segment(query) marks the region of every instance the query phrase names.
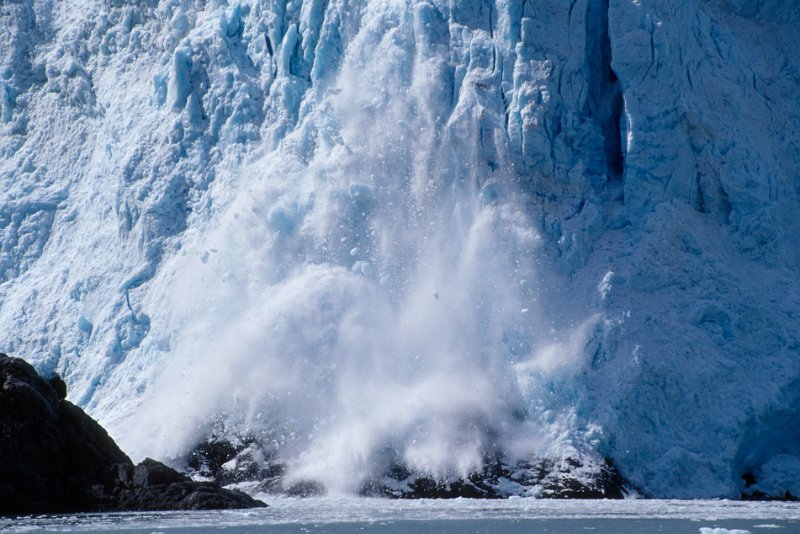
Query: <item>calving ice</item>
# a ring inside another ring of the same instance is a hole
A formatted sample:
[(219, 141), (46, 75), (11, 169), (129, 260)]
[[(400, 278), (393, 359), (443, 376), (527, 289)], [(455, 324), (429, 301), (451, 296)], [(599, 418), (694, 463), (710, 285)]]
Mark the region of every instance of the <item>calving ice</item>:
[(178, 467), (229, 481), (250, 480), (254, 491), (422, 496), (620, 496), (627, 492), (656, 497), (796, 496), (800, 494), (800, 285), (800, 55), (800, 6), (778, 1), (693, 0), (669, 5), (649, 0), (237, 1), (58, 2), (38, 0), (0, 7), (2, 82), (0, 109), (0, 350), (29, 359), (42, 374), (58, 370), (70, 387), (70, 398), (100, 420), (135, 458), (167, 457)]

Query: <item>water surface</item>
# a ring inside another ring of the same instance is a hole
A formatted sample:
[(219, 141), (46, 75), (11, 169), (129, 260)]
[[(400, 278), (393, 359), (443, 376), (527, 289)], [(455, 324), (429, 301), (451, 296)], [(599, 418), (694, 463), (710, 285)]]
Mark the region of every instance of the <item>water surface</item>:
[(269, 499), (270, 507), (266, 509), (241, 511), (177, 512), (152, 512), (0, 518), (0, 531), (5, 533), (46, 532), (182, 533), (225, 532), (229, 534), (276, 533), (324, 533), (371, 532), (383, 534), (407, 533), (552, 533), (557, 534), (598, 532), (726, 534), (731, 531), (791, 533), (800, 532), (800, 505), (793, 503), (759, 503), (732, 501), (682, 501), (660, 500), (590, 501), (560, 501), (513, 498), (501, 501), (472, 500), (468, 499), (399, 501), (382, 499), (328, 498), (298, 499)]

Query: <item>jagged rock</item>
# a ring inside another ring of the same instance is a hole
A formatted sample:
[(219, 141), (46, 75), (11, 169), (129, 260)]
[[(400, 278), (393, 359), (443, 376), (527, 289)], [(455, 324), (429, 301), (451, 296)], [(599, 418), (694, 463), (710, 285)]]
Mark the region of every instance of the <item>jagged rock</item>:
[(511, 495), (529, 495), (543, 498), (608, 499), (622, 499), (629, 493), (625, 482), (611, 461), (606, 460), (602, 463), (587, 465), (573, 458), (566, 458), (561, 460), (541, 459), (534, 462), (519, 462), (511, 466), (499, 460), (485, 463), (482, 469), (463, 478), (449, 479), (435, 479), (429, 476), (419, 476), (400, 466), (392, 466), (383, 479), (369, 481), (362, 486), (361, 494), (371, 496), (385, 496), (397, 498), (505, 498)]
[(148, 458), (136, 466), (124, 465), (118, 466), (118, 479), (113, 491), (120, 509), (129, 510), (170, 510), (177, 509), (188, 510), (244, 508), (262, 506), (264, 504), (254, 500), (242, 492), (234, 490), (221, 490), (218, 484), (207, 482), (197, 482), (169, 467), (157, 461)]
[(233, 441), (224, 437), (213, 434), (196, 445), (188, 454), (186, 464), (189, 472), (214, 481), (222, 485), (244, 482), (259, 481), (259, 490), (271, 493), (287, 493), (298, 496), (306, 496), (319, 493), (319, 491), (313, 492), (301, 483), (295, 488), (284, 488), (283, 481), (285, 466), (273, 459), (271, 454), (263, 448), (259, 439), (254, 436), (235, 437)]
[(189, 470), (203, 477), (212, 479), (221, 484), (227, 484), (241, 481), (241, 477), (231, 470), (225, 468), (226, 464), (235, 458), (245, 448), (244, 444), (235, 445), (226, 439), (213, 436), (197, 445), (189, 454), (187, 464)]
[(102, 427), (79, 408), (65, 399), (67, 389), (60, 378), (46, 381), (26, 361), (0, 353), (0, 514), (54, 513), (58, 512), (235, 508), (266, 506), (241, 492), (222, 489), (218, 484), (196, 482), (161, 463), (148, 459), (135, 466)]
[(80, 510), (92, 499), (86, 492), (95, 484), (108, 485), (113, 484), (113, 476), (108, 467), (114, 464), (131, 462), (101, 427), (78, 408), (67, 401), (59, 399), (57, 391), (36, 373), (32, 366), (20, 359), (10, 358), (3, 354), (0, 358), (0, 478), (3, 482), (0, 492), (0, 512), (5, 513)]

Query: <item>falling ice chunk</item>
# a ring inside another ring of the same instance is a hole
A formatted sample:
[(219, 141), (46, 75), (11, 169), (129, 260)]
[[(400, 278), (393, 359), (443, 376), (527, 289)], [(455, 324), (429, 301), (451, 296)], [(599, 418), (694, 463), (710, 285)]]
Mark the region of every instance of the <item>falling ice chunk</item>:
[(522, 314), (525, 314), (529, 312), (529, 309), (528, 308), (524, 308), (520, 310), (521, 315)]
[(349, 185), (348, 192), (349, 196), (352, 200), (360, 204), (364, 205), (369, 203), (371, 197), (372, 189), (367, 185), (362, 183), (354, 182)]
[(615, 273), (611, 271), (608, 271), (598, 286), (598, 290), (601, 300), (605, 301), (608, 297), (612, 290), (614, 283)]
[(357, 247), (355, 247), (350, 250), (350, 255), (352, 256), (356, 256), (359, 252), (359, 248)]
[(373, 276), (373, 268), (370, 262), (363, 261), (356, 261), (352, 267), (352, 272), (366, 276)]

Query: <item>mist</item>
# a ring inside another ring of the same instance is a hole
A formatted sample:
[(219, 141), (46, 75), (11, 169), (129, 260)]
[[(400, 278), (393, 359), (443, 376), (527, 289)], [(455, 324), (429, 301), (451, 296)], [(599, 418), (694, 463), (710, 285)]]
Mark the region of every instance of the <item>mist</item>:
[(164, 284), (175, 330), (169, 333), (172, 349), (134, 414), (123, 423), (122, 442), (134, 453), (176, 458), (222, 422), (230, 432), (264, 435), (288, 469), (288, 479), (320, 481), (331, 492), (353, 492), (360, 481), (386, 466), (387, 454), (416, 471), (439, 477), (466, 475), (480, 468), (486, 456), (530, 457), (557, 444), (551, 428), (543, 432), (540, 418), (553, 416), (547, 375), (578, 370), (593, 318), (584, 312), (590, 328), (551, 314), (558, 307), (541, 303), (548, 297), (546, 262), (532, 200), (511, 168), (504, 130), (491, 126), (500, 110), (481, 105), (486, 80), (495, 75), (478, 47), (459, 100), (452, 102), (446, 47), (414, 45), (435, 38), (425, 5), (409, 11), (400, 3), (371, 3), (363, 16), (361, 28), (346, 48), (339, 71), (314, 86), (315, 108), (301, 119), (303, 125), (274, 149), (240, 167), (237, 192), (219, 192), (221, 208), (204, 232), (187, 241), (165, 270), (175, 274)]

